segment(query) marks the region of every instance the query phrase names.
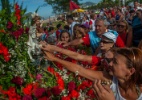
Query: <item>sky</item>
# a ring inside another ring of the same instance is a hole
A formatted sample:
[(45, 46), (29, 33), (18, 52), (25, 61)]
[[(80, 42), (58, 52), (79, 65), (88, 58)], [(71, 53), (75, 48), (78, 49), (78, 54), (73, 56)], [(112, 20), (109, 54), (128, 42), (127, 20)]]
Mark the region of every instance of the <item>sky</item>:
[[(34, 13), (36, 9), (40, 6), (41, 6), (43, 7), (40, 7), (38, 11), (38, 15), (42, 16), (44, 18), (49, 18), (47, 17), (55, 15), (51, 12), (53, 11), (51, 6), (50, 5), (42, 6), (43, 5), (47, 4), (48, 3), (44, 2), (44, 0), (16, 0), (20, 5), (22, 1), (23, 3), (23, 7), (27, 7), (27, 13), (30, 12)], [(84, 2), (90, 1), (91, 2), (97, 3), (102, 0), (82, 0), (81, 3)], [(13, 0), (10, 0), (11, 3)]]

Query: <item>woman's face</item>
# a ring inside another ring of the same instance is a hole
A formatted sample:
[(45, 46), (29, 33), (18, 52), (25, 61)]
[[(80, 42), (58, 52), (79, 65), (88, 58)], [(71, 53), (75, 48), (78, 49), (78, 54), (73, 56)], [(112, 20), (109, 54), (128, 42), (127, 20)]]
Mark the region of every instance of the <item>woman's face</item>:
[(114, 43), (114, 42), (107, 39), (106, 37), (102, 36), (100, 43), (100, 47), (101, 51), (107, 52), (105, 51), (107, 51), (111, 48), (113, 47)]
[(68, 33), (66, 32), (64, 32), (63, 34), (62, 32), (61, 41), (64, 41), (69, 42), (69, 40), (70, 38)]
[(116, 12), (119, 16), (121, 13), (118, 9)]
[(116, 77), (120, 80), (124, 80), (122, 81), (126, 80), (124, 81), (128, 80), (131, 75), (131, 73), (129, 69), (127, 67), (126, 62), (126, 58), (123, 56), (119, 54), (116, 54), (113, 59), (109, 64), (109, 69), (110, 69), (109, 73), (110, 75), (114, 75)]
[(108, 16), (108, 18), (112, 18), (111, 13), (109, 13)]
[(119, 33), (127, 31), (126, 30), (126, 24), (124, 22), (120, 22), (117, 26), (117, 32)]
[(79, 32), (80, 31), (76, 32), (76, 39), (82, 38), (83, 37), (81, 33)]

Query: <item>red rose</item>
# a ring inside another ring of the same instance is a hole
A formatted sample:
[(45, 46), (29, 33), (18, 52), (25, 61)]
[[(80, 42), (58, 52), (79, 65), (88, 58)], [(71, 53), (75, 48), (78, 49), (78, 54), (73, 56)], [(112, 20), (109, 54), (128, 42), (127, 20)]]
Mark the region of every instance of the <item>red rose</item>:
[(16, 89), (14, 87), (10, 87), (7, 92), (7, 94), (9, 97), (13, 97), (16, 96)]
[(8, 48), (6, 47), (1, 43), (0, 44), (0, 54), (2, 54), (4, 58), (4, 59), (7, 63), (10, 59), (10, 55), (8, 51)]
[(79, 93), (75, 90), (74, 90), (70, 93), (70, 97), (76, 99), (79, 97)]
[(33, 100), (31, 96), (27, 95), (23, 96), (22, 100)]
[(9, 99), (10, 100), (21, 100), (21, 96), (16, 93), (16, 89), (14, 87), (10, 87), (6, 93), (8, 95)]
[(67, 97), (62, 97), (61, 100), (71, 100), (69, 96), (65, 96)]
[(3, 52), (4, 57), (5, 56), (8, 55), (8, 48), (7, 48), (4, 46), (1, 47), (1, 48)]
[(32, 84), (28, 84), (28, 86), (27, 84), (25, 88), (23, 88), (23, 93), (26, 95), (31, 95), (32, 94), (32, 90), (33, 86)]
[(24, 29), (22, 28), (21, 28), (18, 30), (21, 34), (24, 33)]
[(52, 92), (54, 96), (56, 96), (60, 95), (61, 91), (61, 89), (57, 86), (56, 86), (52, 88), (51, 91)]
[(87, 87), (82, 84), (80, 84), (77, 89), (77, 90), (81, 90), (79, 89), (83, 90)]
[(91, 97), (91, 98), (95, 98), (95, 95), (93, 89), (90, 89), (87, 93), (87, 95)]
[(17, 94), (16, 95), (15, 97), (9, 97), (9, 99), (7, 100), (21, 100), (21, 96)]
[(57, 62), (55, 62), (56, 66), (61, 70), (63, 70), (63, 68), (62, 64), (61, 64)]
[(50, 99), (49, 98), (45, 96), (38, 99), (39, 100), (52, 100)]
[(52, 72), (50, 73), (55, 74), (55, 72), (53, 68), (49, 66), (47, 69), (47, 71)]
[(12, 33), (12, 34), (18, 41), (18, 38), (22, 35), (22, 31), (20, 30), (18, 30)]
[(77, 61), (76, 60), (72, 59), (72, 63), (75, 63), (76, 65)]
[(68, 84), (68, 88), (69, 92), (70, 92), (76, 88), (75, 82), (71, 81), (73, 82), (69, 82)]
[(44, 88), (37, 88), (34, 92), (35, 97), (38, 98), (42, 96), (46, 91)]
[(64, 80), (62, 78), (58, 78), (57, 81), (57, 82), (59, 85), (59, 89), (63, 90), (64, 88)]
[(7, 24), (7, 29), (11, 29), (13, 27), (13, 23), (9, 21)]
[(17, 85), (22, 85), (23, 83), (23, 79), (21, 77), (17, 76), (12, 79), (12, 83), (16, 84)]

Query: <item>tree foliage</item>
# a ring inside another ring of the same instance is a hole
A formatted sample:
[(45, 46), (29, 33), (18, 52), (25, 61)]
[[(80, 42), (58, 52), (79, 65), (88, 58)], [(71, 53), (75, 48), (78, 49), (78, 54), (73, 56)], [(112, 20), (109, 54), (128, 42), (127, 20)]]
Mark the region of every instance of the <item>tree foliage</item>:
[[(51, 5), (53, 9), (53, 13), (60, 13), (64, 12), (69, 11), (69, 4), (70, 0), (45, 0), (43, 1), (47, 2), (47, 4)], [(80, 0), (71, 0), (73, 1), (77, 4), (79, 5), (79, 1), (82, 1)]]
[(11, 6), (9, 0), (1, 0), (2, 11), (4, 9), (8, 10), (7, 11), (7, 14), (10, 14), (11, 12), (10, 8), (11, 10)]
[[(122, 6), (123, 6), (123, 4), (122, 0), (101, 0), (97, 5), (89, 7), (88, 9), (92, 9), (105, 8), (117, 6), (117, 7)], [(127, 5), (135, 0), (125, 0), (125, 5)], [(141, 2), (142, 0), (138, 0)]]

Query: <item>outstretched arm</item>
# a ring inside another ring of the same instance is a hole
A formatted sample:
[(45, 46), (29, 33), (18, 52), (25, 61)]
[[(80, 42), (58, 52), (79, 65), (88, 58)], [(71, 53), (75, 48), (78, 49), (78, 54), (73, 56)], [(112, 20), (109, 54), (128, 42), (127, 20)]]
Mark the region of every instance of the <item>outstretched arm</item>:
[(82, 38), (80, 39), (76, 39), (63, 45), (64, 47), (69, 46), (73, 46), (81, 44), (85, 41), (82, 40)]
[(43, 43), (41, 43), (42, 47), (40, 47), (44, 50), (52, 52), (54, 51), (59, 52), (68, 56), (73, 59), (80, 61), (85, 61), (89, 63), (92, 63), (92, 56), (84, 55), (78, 53), (65, 49), (52, 45), (47, 44), (49, 45), (47, 45)]
[(51, 61), (58, 62), (64, 66), (66, 68), (72, 72), (77, 73), (81, 76), (93, 81), (96, 79), (101, 80), (107, 80), (111, 78), (107, 76), (109, 75), (108, 74), (101, 71), (95, 71), (83, 68), (82, 66), (75, 64), (74, 63), (63, 60), (60, 59), (56, 57), (52, 54), (48, 52), (44, 51), (45, 55), (46, 55), (45, 58)]

